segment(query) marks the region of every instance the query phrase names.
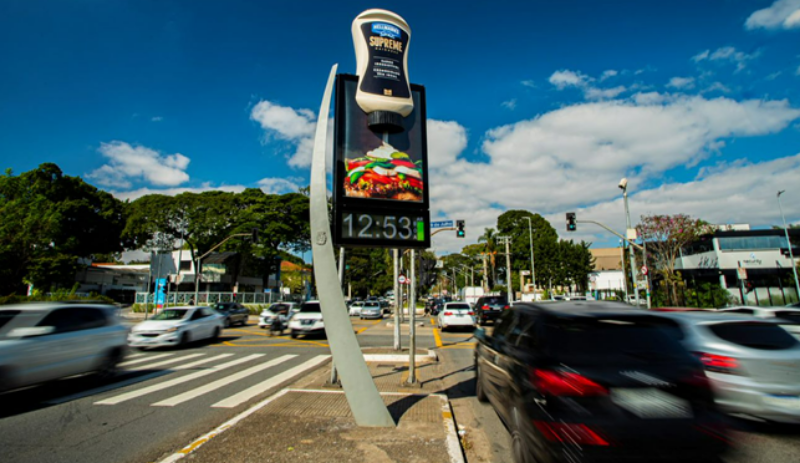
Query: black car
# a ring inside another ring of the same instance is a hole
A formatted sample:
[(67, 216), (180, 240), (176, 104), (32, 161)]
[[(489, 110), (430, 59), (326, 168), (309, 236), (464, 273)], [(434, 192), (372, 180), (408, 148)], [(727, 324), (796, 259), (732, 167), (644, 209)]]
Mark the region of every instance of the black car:
[(723, 419), (715, 407), (709, 382), (699, 361), (679, 345), (680, 328), (671, 320), (614, 302), (569, 301), (558, 303), (519, 303), (502, 313), (490, 337), (482, 327), (476, 330), (477, 343), (475, 352), (476, 392), (478, 400), (490, 402), (511, 433), (514, 458), (516, 462), (650, 461), (713, 461), (729, 446)]
[(484, 325), (489, 321), (494, 322), (504, 310), (509, 310), (509, 304), (508, 299), (504, 296), (482, 296), (477, 301), (475, 305), (475, 315), (477, 320), (480, 325)]
[(214, 307), (215, 310), (225, 317), (225, 328), (229, 327), (235, 324), (246, 325), (249, 317), (249, 310), (241, 304), (233, 302), (226, 302), (224, 303), (217, 303)]

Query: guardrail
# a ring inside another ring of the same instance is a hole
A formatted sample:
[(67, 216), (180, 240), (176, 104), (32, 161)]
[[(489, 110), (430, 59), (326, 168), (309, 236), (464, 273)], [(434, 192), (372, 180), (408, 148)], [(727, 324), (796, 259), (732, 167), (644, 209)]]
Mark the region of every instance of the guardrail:
[[(198, 294), (198, 300), (194, 302), (198, 304), (213, 304), (223, 302), (236, 302), (244, 304), (268, 304), (280, 300), (279, 295), (274, 293), (239, 293), (235, 294), (231, 292), (205, 292)], [(165, 299), (168, 305), (188, 305), (194, 298), (194, 292), (179, 292), (166, 295)], [(137, 291), (135, 299), (135, 304), (155, 304), (155, 294), (141, 293)]]

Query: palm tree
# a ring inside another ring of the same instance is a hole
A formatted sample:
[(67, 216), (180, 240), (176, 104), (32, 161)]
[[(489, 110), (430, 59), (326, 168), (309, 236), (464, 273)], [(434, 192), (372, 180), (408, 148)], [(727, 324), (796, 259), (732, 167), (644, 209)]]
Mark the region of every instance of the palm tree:
[(492, 285), (496, 280), (496, 256), (497, 250), (496, 245), (497, 231), (491, 228), (485, 228), (484, 234), (479, 237), (477, 242), (485, 242), (484, 253), (488, 254), (490, 258), (491, 271), (492, 277)]

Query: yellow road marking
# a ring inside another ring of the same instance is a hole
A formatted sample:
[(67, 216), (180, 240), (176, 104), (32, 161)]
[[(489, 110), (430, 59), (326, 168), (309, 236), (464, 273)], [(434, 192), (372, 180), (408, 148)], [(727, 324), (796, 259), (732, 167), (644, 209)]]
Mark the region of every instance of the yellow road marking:
[(430, 322), (432, 326), (436, 325), (436, 322), (434, 318), (432, 318), (431, 317)]
[(442, 347), (442, 349), (469, 349), (473, 348), (477, 344), (473, 342), (471, 343), (459, 343)]
[(438, 347), (443, 347), (443, 345), (442, 340), (440, 336), (440, 332), (438, 328), (434, 328), (433, 331), (434, 336), (436, 345)]

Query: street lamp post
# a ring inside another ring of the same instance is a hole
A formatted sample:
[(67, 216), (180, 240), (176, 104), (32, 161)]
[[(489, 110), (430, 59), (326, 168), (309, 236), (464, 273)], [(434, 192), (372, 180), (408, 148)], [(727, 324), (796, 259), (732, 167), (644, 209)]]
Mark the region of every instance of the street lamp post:
[(526, 216), (524, 219), (528, 220), (529, 228), (530, 249), (531, 255), (531, 266), (532, 284), (534, 293), (533, 300), (536, 301), (536, 287), (535, 268), (534, 253), (534, 249), (532, 237), (532, 222), (531, 218)]
[(793, 254), (792, 246), (789, 238), (788, 229), (784, 213), (783, 212), (780, 197), (786, 190), (780, 190), (777, 194), (777, 198), (784, 226), (785, 236), (787, 243), (790, 258), (794, 276), (795, 284), (796, 289), (798, 298), (800, 298), (800, 284), (798, 281), (797, 266)]
[(632, 281), (636, 304), (638, 308), (640, 304), (638, 289), (638, 283), (636, 280), (636, 264), (633, 246), (632, 246), (630, 238), (627, 231), (631, 229), (631, 222), (628, 204), (627, 183), (627, 179), (623, 178), (618, 185), (621, 190), (622, 188), (626, 218), (626, 222), (627, 226), (626, 231), (626, 236), (628, 243), (628, 248), (630, 255), (630, 262)]

